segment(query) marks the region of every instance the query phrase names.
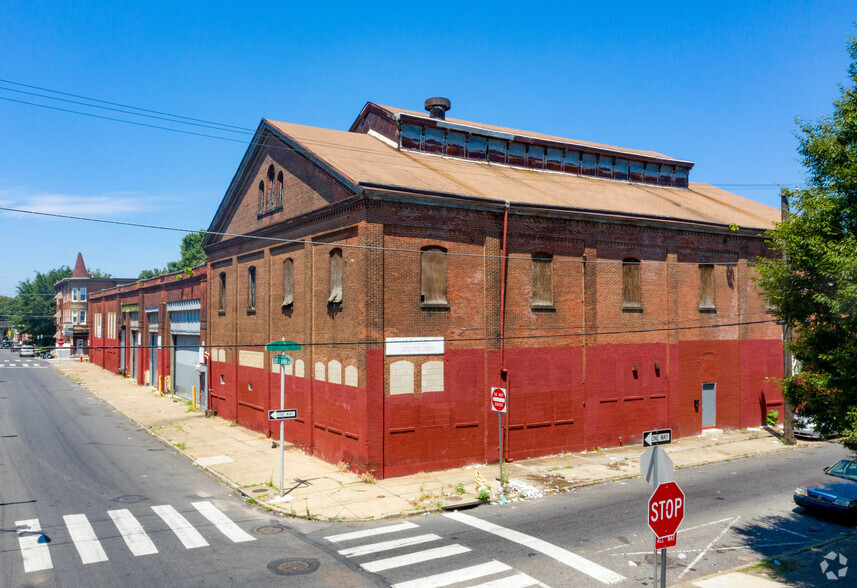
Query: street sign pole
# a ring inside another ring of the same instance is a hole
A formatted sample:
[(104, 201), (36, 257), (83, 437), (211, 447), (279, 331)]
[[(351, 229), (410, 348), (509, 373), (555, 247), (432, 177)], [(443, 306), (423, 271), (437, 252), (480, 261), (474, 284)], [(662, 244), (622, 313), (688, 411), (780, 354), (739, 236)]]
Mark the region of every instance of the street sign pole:
[(502, 412), (498, 411), (499, 425), (499, 460), (500, 482), (501, 490), (503, 485), (503, 445), (502, 422)]
[[(284, 422), (286, 421), (280, 420), (280, 462), (281, 467), (280, 476), (280, 497), (284, 496)], [(284, 396), (285, 356), (285, 351), (280, 356), (284, 358), (280, 362), (280, 410), (285, 410)]]
[[(655, 535), (654, 540), (653, 563), (653, 584), (654, 588), (658, 588), (658, 560), (657, 535)], [(653, 453), (653, 484), (656, 489), (659, 484), (658, 455), (659, 447), (656, 445), (652, 447)], [(661, 588), (665, 588), (662, 582)]]

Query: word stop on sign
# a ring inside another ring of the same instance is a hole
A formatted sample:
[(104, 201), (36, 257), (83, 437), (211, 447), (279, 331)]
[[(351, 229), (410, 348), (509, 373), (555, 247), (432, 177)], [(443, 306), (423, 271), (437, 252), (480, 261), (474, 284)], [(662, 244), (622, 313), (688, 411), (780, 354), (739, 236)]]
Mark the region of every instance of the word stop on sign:
[(682, 511), (683, 501), (681, 497), (666, 499), (651, 503), (650, 521), (653, 523), (660, 521), (674, 519)]

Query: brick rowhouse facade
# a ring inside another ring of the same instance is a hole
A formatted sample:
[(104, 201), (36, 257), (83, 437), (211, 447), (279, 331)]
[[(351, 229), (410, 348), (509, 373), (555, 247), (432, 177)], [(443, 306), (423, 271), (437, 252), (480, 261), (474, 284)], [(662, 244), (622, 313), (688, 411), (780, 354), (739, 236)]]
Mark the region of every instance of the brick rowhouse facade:
[(510, 392), (503, 453), (513, 459), (636, 442), (645, 429), (672, 427), (677, 436), (696, 434), (704, 427), (757, 427), (783, 401), (771, 379), (782, 376), (781, 333), (753, 284), (752, 259), (768, 254), (761, 233), (777, 219), (778, 211), (706, 185), (687, 182), (692, 163), (645, 151), (629, 150), (453, 120), (368, 103), (348, 133), (263, 120), (211, 224), (204, 246), (209, 257), (209, 287), (204, 319), (211, 357), (209, 405), (221, 416), (270, 435), (275, 431), (265, 412), (279, 406), (279, 369), (264, 344), (281, 338), (302, 344), (286, 368), (286, 408), (298, 408), (298, 419), (285, 423), (287, 439), (320, 457), (385, 477), (498, 460), (497, 421), (487, 399), (490, 386), (503, 386)]
[[(92, 318), (90, 361), (108, 370), (120, 373), (134, 379), (141, 385), (149, 385), (161, 391), (175, 393), (189, 400), (193, 398), (193, 387), (204, 405), (206, 381), (198, 360), (200, 347), (204, 346), (208, 275), (206, 265), (191, 269), (190, 275), (183, 272), (169, 274), (99, 291), (90, 295), (89, 301)], [(183, 380), (176, 382), (177, 368), (182, 370)]]

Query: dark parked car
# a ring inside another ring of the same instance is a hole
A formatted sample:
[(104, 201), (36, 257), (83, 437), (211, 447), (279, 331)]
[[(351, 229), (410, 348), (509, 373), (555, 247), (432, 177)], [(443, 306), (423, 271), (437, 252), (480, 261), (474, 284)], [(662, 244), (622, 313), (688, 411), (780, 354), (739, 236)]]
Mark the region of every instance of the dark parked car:
[(857, 513), (857, 461), (849, 459), (844, 459), (831, 466), (827, 467), (823, 474), (802, 482), (794, 491), (794, 501), (799, 505), (808, 509), (843, 514), (852, 514)]

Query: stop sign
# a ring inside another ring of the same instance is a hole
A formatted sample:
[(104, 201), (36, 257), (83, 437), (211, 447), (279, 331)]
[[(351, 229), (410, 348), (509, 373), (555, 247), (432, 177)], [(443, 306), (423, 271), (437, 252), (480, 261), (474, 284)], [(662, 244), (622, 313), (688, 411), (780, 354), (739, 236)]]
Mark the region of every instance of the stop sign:
[(491, 401), (493, 410), (502, 413), (506, 412), (507, 401), (506, 392), (504, 388), (495, 387), (491, 389)]
[(656, 488), (648, 503), (648, 524), (658, 538), (664, 538), (675, 534), (684, 516), (685, 497), (678, 485), (674, 482), (665, 482)]

